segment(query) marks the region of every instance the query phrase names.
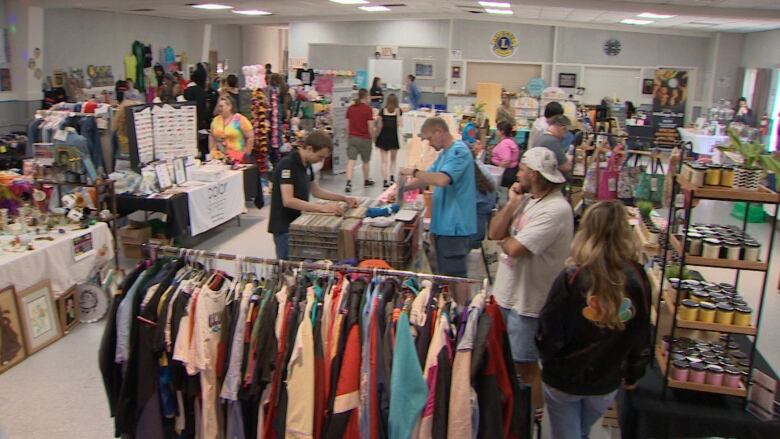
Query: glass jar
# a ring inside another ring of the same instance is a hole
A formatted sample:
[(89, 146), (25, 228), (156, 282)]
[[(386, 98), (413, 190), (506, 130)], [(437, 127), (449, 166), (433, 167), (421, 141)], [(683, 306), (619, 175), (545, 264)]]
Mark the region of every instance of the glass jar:
[(690, 366), (688, 362), (684, 360), (676, 361), (672, 362), (671, 374), (671, 378), (678, 381), (688, 381), (689, 370)]
[(723, 384), (727, 387), (734, 388), (739, 388), (741, 381), (742, 373), (740, 369), (735, 367), (725, 367), (725, 375), (723, 380)]
[(716, 323), (724, 325), (732, 325), (734, 321), (734, 307), (726, 303), (718, 303), (716, 313)]
[(668, 335), (666, 335), (662, 337), (662, 348), (663, 352), (669, 352), (670, 348), (670, 343), (671, 337)]
[(706, 170), (707, 170), (706, 166), (701, 165), (697, 164), (692, 164), (690, 168), (691, 168), (690, 176), (691, 174), (690, 183), (696, 187), (700, 187), (704, 186), (705, 180)]
[(686, 252), (692, 256), (700, 256), (702, 252), (702, 247), (703, 235), (699, 233), (689, 232), (687, 237), (686, 248)]
[(719, 186), (721, 181), (721, 177), (722, 169), (721, 165), (717, 164), (709, 164), (706, 169), (705, 180), (705, 185), (715, 186)]
[(706, 302), (699, 303), (699, 307), (697, 315), (697, 321), (705, 323), (714, 323), (716, 315), (716, 307), (713, 303)]
[(690, 298), (698, 303), (700, 303), (705, 302), (710, 300), (710, 295), (707, 291), (701, 290), (695, 290), (691, 292)]
[(745, 248), (743, 260), (747, 261), (758, 262), (759, 260), (759, 255), (761, 247), (760, 243), (756, 241), (748, 241), (746, 240), (744, 244)]
[(733, 324), (737, 326), (750, 326), (751, 323), (752, 309), (746, 306), (735, 306), (734, 311)]
[(721, 244), (720, 240), (713, 238), (708, 238), (703, 241), (703, 246), (702, 257), (710, 259), (718, 259), (720, 255)]
[(689, 181), (692, 181), (692, 163), (690, 162), (684, 162), (681, 168), (680, 175), (684, 178)]
[(724, 379), (724, 372), (722, 367), (715, 365), (711, 365), (706, 367), (706, 384), (716, 386), (722, 386)]
[(705, 384), (706, 374), (706, 365), (701, 362), (690, 364), (689, 368), (688, 381), (692, 383), (701, 384)]
[(729, 239), (729, 240), (724, 241), (721, 256), (723, 258), (731, 260), (740, 260), (742, 251), (742, 245), (738, 241)]
[(726, 166), (724, 165), (721, 170), (720, 185), (724, 187), (729, 187), (729, 188), (733, 187), (734, 177), (734, 168), (731, 166)]
[(681, 320), (693, 321), (697, 320), (697, 317), (699, 309), (700, 304), (690, 299), (686, 299), (681, 302), (680, 310), (678, 316)]

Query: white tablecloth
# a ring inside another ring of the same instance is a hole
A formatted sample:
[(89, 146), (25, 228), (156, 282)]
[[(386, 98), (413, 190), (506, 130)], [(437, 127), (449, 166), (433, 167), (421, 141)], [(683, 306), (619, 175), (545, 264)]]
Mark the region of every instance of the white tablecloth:
[[(52, 291), (55, 297), (66, 291), (75, 284), (86, 280), (95, 266), (100, 265), (113, 259), (114, 245), (112, 234), (106, 223), (100, 222), (90, 228), (72, 231), (62, 235), (58, 235), (54, 241), (36, 240), (33, 245), (36, 250), (17, 253), (5, 251), (0, 252), (0, 285), (12, 284), (18, 292), (47, 279), (51, 281)], [(76, 262), (74, 255), (73, 239), (88, 234), (92, 233), (93, 251)], [(14, 238), (8, 236), (1, 236), (0, 241), (6, 243)]]
[[(190, 186), (182, 189), (188, 194), (188, 205), (190, 221), (190, 232), (193, 237), (207, 231), (226, 222), (242, 213), (245, 207), (245, 200), (243, 171), (227, 171), (224, 177), (215, 182), (203, 183), (197, 186)], [(195, 181), (189, 184), (197, 184)]]
[(691, 142), (693, 146), (693, 153), (700, 154), (711, 155), (716, 145), (728, 144), (730, 139), (726, 136), (713, 136), (702, 134), (694, 130), (687, 128), (677, 128), (683, 142)]

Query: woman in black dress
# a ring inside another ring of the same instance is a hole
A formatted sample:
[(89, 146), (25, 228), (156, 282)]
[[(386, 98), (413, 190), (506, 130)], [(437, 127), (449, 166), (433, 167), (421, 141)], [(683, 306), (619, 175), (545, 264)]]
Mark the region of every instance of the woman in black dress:
[(381, 171), (383, 179), (383, 187), (387, 188), (395, 181), (397, 152), (400, 148), (398, 130), (402, 124), (401, 119), (402, 112), (399, 107), (398, 97), (394, 94), (390, 94), (387, 98), (386, 105), (380, 112), (376, 120), (376, 128), (375, 132), (379, 132), (376, 142), (376, 146), (380, 149), (381, 165)]
[(381, 79), (378, 77), (374, 77), (370, 91), (370, 107), (377, 109), (381, 109), (382, 107), (384, 96), (383, 91), (381, 85)]

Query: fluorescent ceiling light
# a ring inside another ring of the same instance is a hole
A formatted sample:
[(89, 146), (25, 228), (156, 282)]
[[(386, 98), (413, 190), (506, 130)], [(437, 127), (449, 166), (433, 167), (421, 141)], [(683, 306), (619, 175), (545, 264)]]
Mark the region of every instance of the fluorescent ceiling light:
[(489, 8), (511, 8), (511, 4), (507, 2), (484, 1), (479, 1), (479, 3), (482, 7)]
[(513, 15), (513, 11), (510, 9), (495, 9), (487, 8), (486, 7), (485, 12), (492, 14), (511, 15)]
[(231, 12), (238, 14), (253, 16), (257, 16), (270, 15), (273, 13), (269, 12), (260, 10), (234, 10)]
[(668, 15), (658, 14), (647, 12), (638, 15), (638, 17), (648, 19), (666, 19), (673, 18), (676, 16), (674, 15)]
[(349, 5), (356, 4), (366, 4), (370, 2), (366, 0), (329, 0), (332, 2), (336, 3)]
[(369, 12), (381, 12), (390, 11), (391, 9), (385, 6), (377, 5), (375, 6), (360, 6), (359, 9)]
[(220, 4), (196, 4), (191, 6), (194, 8), (209, 10), (218, 10), (233, 9), (233, 6), (226, 5)]
[(645, 25), (650, 24), (655, 22), (652, 20), (643, 20), (628, 18), (630, 19), (625, 19), (620, 21), (620, 23), (624, 24), (633, 25)]

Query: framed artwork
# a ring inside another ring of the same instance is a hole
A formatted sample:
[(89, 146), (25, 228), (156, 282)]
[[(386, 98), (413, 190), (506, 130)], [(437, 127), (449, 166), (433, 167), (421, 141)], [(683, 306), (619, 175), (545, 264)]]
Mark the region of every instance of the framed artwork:
[(80, 323), (80, 310), (78, 293), (78, 289), (74, 286), (64, 293), (56, 300), (60, 324), (63, 333), (67, 333)]
[(18, 308), (21, 319), (27, 353), (30, 355), (42, 349), (62, 337), (62, 332), (59, 322), (56, 306), (51, 294), (50, 282), (46, 280), (17, 293), (18, 301)]
[(654, 87), (654, 80), (652, 79), (644, 79), (643, 82), (643, 86), (642, 93), (645, 95), (651, 95), (655, 93), (653, 93)]
[(154, 169), (160, 189), (164, 190), (171, 187), (172, 183), (168, 169), (167, 164), (163, 163), (159, 163), (154, 166)]
[(577, 75), (572, 73), (559, 73), (558, 86), (561, 88), (576, 88), (576, 83)]
[(83, 259), (96, 253), (94, 246), (92, 234), (93, 233), (89, 232), (85, 234), (72, 239), (73, 256), (75, 261), (80, 261)]
[(0, 290), (0, 374), (26, 359), (26, 354), (22, 324), (19, 313), (14, 287), (12, 286), (7, 286)]
[(434, 79), (434, 59), (414, 59), (414, 74), (417, 79)]
[(185, 161), (185, 158), (181, 157), (174, 160), (174, 176), (176, 185), (180, 185), (186, 182), (187, 180)]

